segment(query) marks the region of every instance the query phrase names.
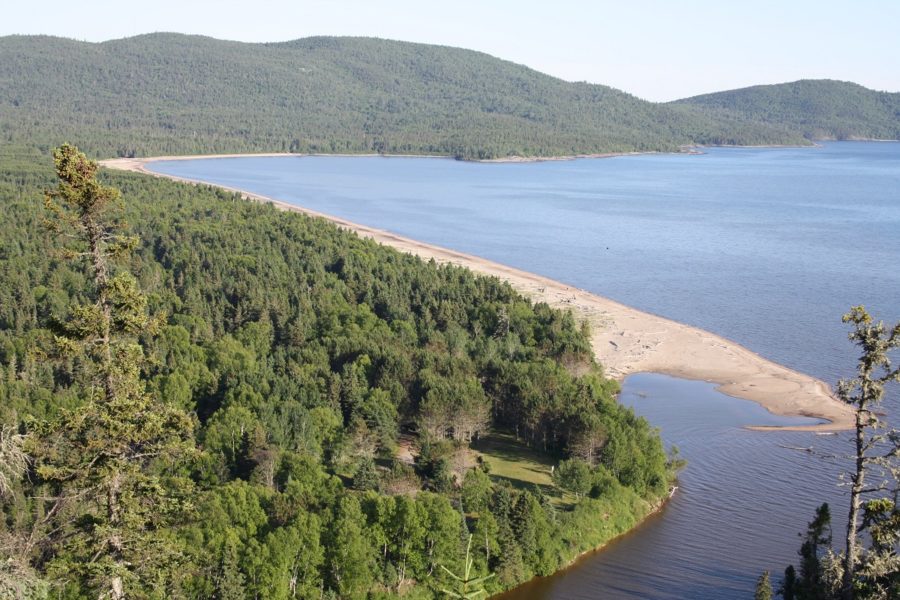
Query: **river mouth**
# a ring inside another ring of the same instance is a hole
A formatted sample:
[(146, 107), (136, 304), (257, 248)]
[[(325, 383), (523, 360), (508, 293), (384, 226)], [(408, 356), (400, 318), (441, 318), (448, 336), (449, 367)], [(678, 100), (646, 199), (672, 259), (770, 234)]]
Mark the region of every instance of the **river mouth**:
[[(575, 564), (553, 576), (535, 579), (497, 598), (504, 600), (563, 600), (616, 598), (709, 599), (750, 597), (758, 575), (768, 569), (776, 582), (786, 565), (796, 561), (798, 537), (818, 504), (827, 500), (838, 514), (845, 512), (845, 496), (837, 486), (838, 466), (823, 461), (805, 448), (842, 452), (849, 450), (849, 434), (820, 435), (787, 431), (757, 432), (746, 429), (746, 425), (806, 425), (818, 420), (773, 415), (755, 403), (726, 396), (710, 384), (654, 374), (636, 374), (625, 379), (619, 400), (655, 424), (661, 424), (661, 434), (667, 446), (675, 444), (688, 463), (679, 478), (679, 489), (661, 511), (607, 547), (581, 557)], [(665, 557), (665, 561), (648, 565), (647, 556)]]
[[(647, 156), (551, 163), (488, 165), (434, 159), (306, 157), (197, 160), (152, 164), (157, 172), (236, 188), (534, 272), (650, 312), (712, 331), (768, 358), (832, 384), (855, 370), (856, 355), (839, 317), (853, 305), (864, 304), (875, 317), (891, 322), (900, 319), (900, 170), (900, 145), (840, 142), (813, 149), (711, 149), (702, 156)], [(690, 464), (681, 476), (680, 489), (662, 512), (603, 551), (586, 556), (568, 570), (513, 591), (514, 598), (585, 598), (733, 599), (750, 597), (758, 574), (769, 569), (776, 584), (786, 564), (796, 561), (800, 534), (821, 502), (830, 502), (834, 514), (844, 514), (844, 492), (836, 486), (841, 464), (822, 460), (810, 449), (831, 454), (849, 454), (848, 434), (818, 435), (809, 432), (749, 431), (745, 426), (788, 424), (756, 405), (716, 392), (714, 384), (639, 373), (625, 379), (621, 399), (659, 428), (666, 442), (676, 444)], [(900, 414), (895, 399), (885, 406), (888, 416)]]

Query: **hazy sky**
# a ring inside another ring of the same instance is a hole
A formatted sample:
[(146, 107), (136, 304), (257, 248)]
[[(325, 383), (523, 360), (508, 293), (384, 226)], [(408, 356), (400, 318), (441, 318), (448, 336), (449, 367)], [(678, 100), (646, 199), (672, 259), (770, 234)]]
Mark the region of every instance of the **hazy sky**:
[(828, 78), (854, 81), (875, 89), (900, 92), (900, 0), (544, 0), (442, 0), (158, 0), (128, 3), (122, 0), (12, 0), (4, 6), (0, 34), (49, 34), (96, 42), (156, 31), (176, 31), (250, 42), (287, 40), (314, 35), (360, 35), (450, 45), (479, 50), (565, 79), (608, 84), (649, 100), (668, 100), (711, 91), (804, 78)]

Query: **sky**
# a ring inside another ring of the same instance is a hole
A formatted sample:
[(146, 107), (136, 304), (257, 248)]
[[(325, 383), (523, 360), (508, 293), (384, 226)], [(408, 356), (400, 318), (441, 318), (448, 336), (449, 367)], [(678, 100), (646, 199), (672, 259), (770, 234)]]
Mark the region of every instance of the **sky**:
[(173, 31), (248, 42), (282, 41), (317, 35), (368, 36), (462, 47), (482, 51), (567, 80), (607, 84), (651, 101), (666, 101), (707, 92), (808, 78), (826, 78), (853, 81), (877, 90), (900, 92), (900, 0), (517, 0), (441, 0), (159, 0), (131, 3), (120, 0), (12, 0), (3, 10), (0, 34), (46, 34), (96, 42), (159, 31)]

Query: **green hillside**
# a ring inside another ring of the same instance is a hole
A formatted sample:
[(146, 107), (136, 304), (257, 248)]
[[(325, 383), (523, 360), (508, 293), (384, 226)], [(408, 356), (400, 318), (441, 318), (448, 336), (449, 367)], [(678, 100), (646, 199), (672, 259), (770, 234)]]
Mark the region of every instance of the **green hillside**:
[(674, 102), (671, 106), (688, 106), (706, 111), (711, 110), (729, 112), (736, 117), (761, 122), (781, 124), (801, 133), (808, 139), (900, 139), (900, 94), (874, 91), (854, 83), (829, 80), (802, 80), (791, 83), (758, 86), (698, 96)]
[[(469, 532), (477, 538), (471, 555), (477, 575), (496, 574), (486, 585), (492, 593), (559, 569), (574, 557), (632, 528), (665, 495), (672, 473), (656, 430), (614, 399), (618, 387), (592, 358), (589, 333), (569, 314), (527, 301), (506, 284), (454, 266), (439, 266), (358, 237), (322, 220), (245, 201), (216, 188), (193, 186), (135, 174), (103, 173), (125, 197), (125, 214), (111, 204), (101, 213), (108, 224), (125, 217), (135, 238), (135, 253), (111, 262), (115, 281), (135, 281), (137, 314), (160, 316), (154, 327), (122, 333), (124, 295), (115, 296), (117, 348), (133, 347), (113, 358), (141, 366), (129, 375), (139, 393), (121, 403), (97, 394), (103, 368), (91, 342), (80, 344), (86, 307), (98, 301), (95, 272), (82, 260), (66, 260), (71, 221), (57, 234), (42, 226), (44, 193), (55, 183), (47, 158), (0, 148), (0, 202), (5, 214), (0, 238), (0, 598), (97, 598), (115, 573), (124, 578), (129, 598), (336, 598), (383, 600), (444, 598), (441, 589), (455, 585), (440, 567), (459, 569)], [(134, 406), (183, 415), (179, 427), (166, 426), (156, 438), (184, 440), (161, 459), (135, 440)], [(124, 522), (108, 509), (110, 494), (122, 489), (131, 517)], [(23, 430), (34, 467), (9, 461)], [(123, 551), (108, 551), (110, 536), (126, 540)], [(126, 461), (120, 438), (138, 454)]]
[(606, 86), (566, 82), (482, 53), (455, 48), (364, 38), (310, 38), (275, 44), (246, 44), (178, 34), (153, 34), (96, 44), (43, 36), (0, 37), (0, 141), (50, 147), (68, 139), (95, 156), (254, 151), (429, 153), (479, 158), (633, 151), (672, 151), (691, 143), (728, 144), (805, 143), (802, 137), (783, 127), (760, 124), (728, 112), (707, 113), (690, 107), (654, 104)]

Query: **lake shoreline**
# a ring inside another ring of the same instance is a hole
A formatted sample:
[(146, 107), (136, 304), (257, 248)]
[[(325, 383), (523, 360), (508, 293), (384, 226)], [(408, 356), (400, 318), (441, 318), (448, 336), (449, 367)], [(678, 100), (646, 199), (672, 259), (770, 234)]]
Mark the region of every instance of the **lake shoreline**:
[[(522, 156), (514, 155), (502, 157), (481, 159), (475, 158), (462, 158), (447, 154), (402, 154), (369, 152), (355, 153), (315, 153), (271, 152), (182, 155), (171, 155), (151, 157), (123, 157), (99, 161), (105, 166), (156, 162), (163, 161), (180, 161), (200, 159), (245, 158), (280, 158), (295, 157), (299, 158), (318, 157), (393, 158), (415, 158), (457, 160), (461, 162), (483, 163), (488, 164), (550, 162), (586, 159), (596, 159), (658, 154), (704, 154), (693, 146), (684, 146), (681, 150), (669, 152), (659, 151), (632, 151), (542, 156)], [(136, 166), (125, 168), (121, 166), (110, 167), (128, 170), (139, 170)], [(146, 172), (157, 175), (150, 171)]]
[(156, 161), (235, 157), (308, 156), (304, 154), (243, 154), (111, 159), (100, 163), (107, 168), (136, 172), (188, 183), (213, 186), (237, 193), (250, 200), (270, 203), (279, 208), (324, 219), (359, 235), (424, 259), (466, 267), (477, 273), (496, 277), (509, 283), (518, 291), (535, 302), (545, 302), (555, 308), (572, 311), (577, 318), (590, 324), (592, 345), (596, 356), (608, 375), (620, 381), (630, 374), (648, 372), (716, 383), (718, 390), (731, 396), (756, 402), (774, 414), (825, 419), (826, 423), (804, 426), (762, 427), (753, 429), (769, 430), (835, 431), (852, 428), (854, 421), (853, 411), (834, 397), (829, 386), (822, 381), (770, 361), (734, 342), (712, 333), (639, 310), (548, 278), (460, 252), (428, 244), (257, 194), (208, 182), (161, 174), (149, 170), (148, 165)]
[(566, 571), (573, 569), (582, 563), (591, 559), (601, 553), (609, 551), (611, 547), (622, 541), (627, 537), (638, 534), (642, 527), (646, 527), (652, 519), (661, 517), (664, 509), (668, 506), (678, 488), (676, 486), (655, 502), (649, 503), (649, 510), (642, 516), (627, 530), (617, 534), (597, 546), (579, 552), (567, 561), (551, 574), (545, 576), (537, 575), (509, 589), (489, 597), (494, 600), (517, 600), (525, 590), (526, 594), (529, 589), (544, 579), (564, 576)]

